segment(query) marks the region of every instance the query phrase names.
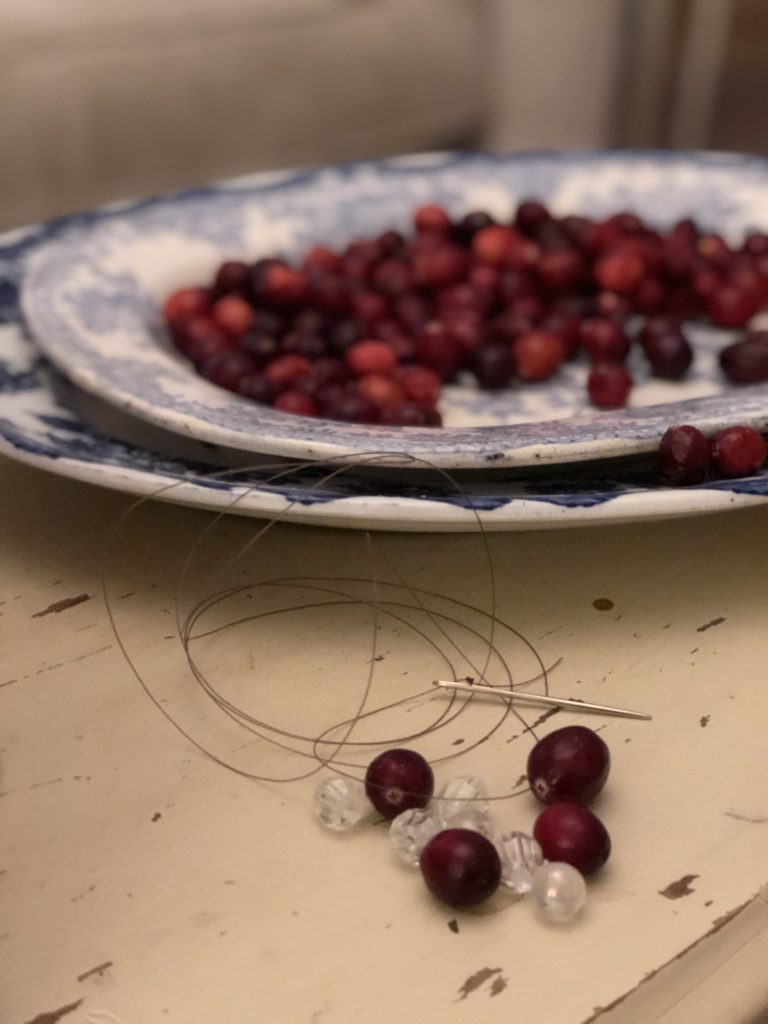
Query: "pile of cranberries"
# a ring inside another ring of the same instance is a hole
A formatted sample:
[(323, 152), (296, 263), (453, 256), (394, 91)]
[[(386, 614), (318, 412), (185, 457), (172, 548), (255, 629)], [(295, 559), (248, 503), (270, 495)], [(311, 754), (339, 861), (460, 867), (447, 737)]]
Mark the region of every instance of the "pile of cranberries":
[[(654, 376), (671, 380), (683, 378), (694, 357), (682, 323), (701, 317), (723, 328), (743, 328), (768, 301), (768, 234), (753, 232), (738, 249), (686, 218), (663, 233), (646, 225), (636, 214), (622, 211), (600, 222), (576, 215), (557, 217), (537, 200), (519, 204), (512, 222), (500, 222), (481, 210), (453, 220), (441, 206), (427, 204), (415, 211), (411, 237), (394, 230), (335, 249), (315, 245), (296, 266), (277, 258), (222, 263), (209, 286), (180, 289), (166, 299), (164, 317), (176, 346), (208, 381), (285, 412), (352, 422), (408, 426), (440, 426), (437, 404), (442, 386), (466, 371), (485, 389), (503, 389), (514, 383), (545, 381), (565, 362), (581, 354), (591, 363), (587, 388), (593, 405), (605, 410), (623, 407), (634, 384), (625, 364), (631, 346), (639, 344)], [(768, 332), (755, 332), (722, 351), (721, 366), (731, 382), (748, 383), (768, 380)], [(627, 325), (632, 314), (646, 318), (637, 336)]]

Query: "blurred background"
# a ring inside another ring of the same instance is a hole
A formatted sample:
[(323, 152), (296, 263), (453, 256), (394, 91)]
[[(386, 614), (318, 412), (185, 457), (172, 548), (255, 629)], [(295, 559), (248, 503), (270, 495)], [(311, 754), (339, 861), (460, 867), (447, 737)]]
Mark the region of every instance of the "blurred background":
[(502, 149), (600, 147), (706, 148), (768, 153), (768, 0), (0, 0), (0, 227), (12, 227), (114, 199), (166, 191), (252, 171), (454, 147)]

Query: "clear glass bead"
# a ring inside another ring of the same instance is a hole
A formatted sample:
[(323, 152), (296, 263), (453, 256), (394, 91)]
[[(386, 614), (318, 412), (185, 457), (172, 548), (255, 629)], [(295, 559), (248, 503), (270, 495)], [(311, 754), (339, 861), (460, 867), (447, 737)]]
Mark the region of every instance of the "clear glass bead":
[(559, 862), (546, 862), (536, 869), (533, 876), (531, 890), (533, 898), (544, 916), (549, 920), (558, 923), (566, 923), (575, 919), (586, 904), (586, 884), (582, 875), (571, 865)]
[(495, 823), (488, 809), (467, 803), (447, 820), (443, 819), (443, 828), (461, 828), (478, 832), (491, 840), (495, 833)]
[(394, 818), (390, 826), (389, 835), (392, 846), (397, 856), (409, 865), (418, 866), (422, 851), (431, 838), (442, 830), (442, 824), (434, 810), (428, 807), (408, 809)]
[(364, 785), (359, 781), (343, 777), (333, 777), (323, 780), (317, 787), (314, 797), (315, 810), (319, 819), (324, 826), (335, 831), (347, 830), (357, 825), (367, 812), (370, 806), (367, 799)]
[(520, 831), (509, 831), (502, 834), (498, 839), (497, 843), (502, 863), (502, 884), (517, 893), (523, 894), (530, 891), (532, 883), (532, 876), (543, 860), (541, 847), (534, 838)]
[(459, 813), (470, 807), (488, 812), (487, 794), (487, 786), (478, 778), (468, 775), (454, 778), (448, 781), (441, 790), (436, 801), (439, 813), (446, 827), (451, 820)]

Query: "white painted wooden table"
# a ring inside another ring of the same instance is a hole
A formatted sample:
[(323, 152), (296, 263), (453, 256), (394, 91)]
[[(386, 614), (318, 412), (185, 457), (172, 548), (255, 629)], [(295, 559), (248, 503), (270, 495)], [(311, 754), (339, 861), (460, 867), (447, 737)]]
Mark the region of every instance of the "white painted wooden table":
[[(552, 691), (645, 709), (655, 715), (652, 723), (599, 719), (613, 755), (612, 775), (597, 808), (613, 835), (614, 853), (601, 877), (591, 882), (588, 912), (577, 925), (559, 930), (539, 922), (528, 903), (495, 898), (482, 912), (456, 913), (432, 901), (417, 876), (392, 860), (383, 826), (370, 823), (351, 835), (329, 835), (314, 822), (309, 808), (316, 778), (289, 784), (254, 782), (232, 773), (195, 751), (147, 698), (116, 643), (101, 594), (105, 542), (130, 499), (1, 461), (0, 521), (0, 1020), (5, 1024), (195, 1024), (516, 1021), (544, 1024), (752, 1021), (768, 1003), (768, 907), (761, 891), (768, 881), (768, 779), (766, 774), (768, 510), (758, 509), (698, 519), (586, 530), (492, 536), (500, 616), (533, 640), (546, 663), (564, 659), (552, 675)], [(182, 664), (173, 619), (174, 592), (184, 554), (213, 516), (156, 503), (134, 516), (106, 575), (122, 637), (160, 705), (225, 757), (245, 766), (284, 770), (286, 758), (214, 721)], [(274, 617), (222, 635), (200, 651), (235, 693), (254, 692), (258, 712), (317, 732), (351, 703), (367, 670), (365, 614), (341, 608)], [(363, 536), (280, 525), (226, 575), (245, 582), (268, 576), (365, 574)], [(387, 535), (376, 541), (416, 585), (469, 603), (488, 602), (476, 537)], [(438, 782), (459, 770), (480, 773), (498, 792), (522, 774), (531, 740), (511, 718), (473, 752), (437, 770)], [(382, 631), (376, 684), (399, 695), (433, 677), (438, 661), (426, 646), (388, 624)], [(201, 549), (201, 581), (254, 533), (254, 520), (219, 522)], [(468, 741), (497, 710), (475, 703), (441, 742)], [(528, 796), (502, 804), (498, 817), (529, 829), (537, 808)], [(436, 708), (426, 700), (386, 721), (401, 732)], [(541, 724), (544, 731), (577, 719), (561, 712)], [(528, 670), (517, 646), (507, 658), (521, 674)]]

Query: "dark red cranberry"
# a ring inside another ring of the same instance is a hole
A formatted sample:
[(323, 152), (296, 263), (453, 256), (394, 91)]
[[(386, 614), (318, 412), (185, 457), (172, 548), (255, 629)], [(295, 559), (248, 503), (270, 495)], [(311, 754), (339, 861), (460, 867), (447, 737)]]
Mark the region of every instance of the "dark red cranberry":
[(352, 312), (354, 317), (365, 325), (370, 325), (389, 316), (389, 306), (385, 297), (373, 290), (364, 289), (353, 294), (352, 299)]
[(240, 261), (226, 261), (220, 265), (214, 278), (213, 291), (217, 297), (233, 293), (242, 294), (248, 290), (251, 270), (247, 263)]
[(380, 411), (401, 405), (405, 400), (405, 392), (401, 385), (388, 376), (377, 374), (369, 374), (362, 377), (357, 381), (356, 388), (357, 392), (374, 402)]
[(430, 322), (422, 333), (416, 340), (416, 359), (422, 365), (434, 371), (442, 380), (447, 381), (453, 380), (465, 359), (465, 353), (461, 343), (438, 322)]
[(459, 315), (445, 316), (440, 321), (451, 336), (460, 343), (465, 352), (473, 352), (483, 344), (487, 336), (487, 331), (484, 318), (465, 312)]
[(413, 219), (414, 226), (418, 232), (430, 232), (443, 233), (447, 234), (451, 228), (451, 221), (447, 213), (442, 207), (435, 204), (427, 204), (420, 207), (414, 212)]
[(768, 255), (768, 234), (761, 232), (750, 232), (744, 241), (743, 250), (752, 256), (761, 256)]
[(527, 766), (528, 781), (533, 795), (543, 803), (570, 802), (585, 804), (591, 802), (603, 788), (610, 770), (610, 755), (608, 747), (599, 735), (589, 728), (575, 725), (562, 728), (549, 734), (537, 743), (529, 754)]
[(643, 346), (645, 354), (651, 366), (654, 376), (665, 379), (678, 380), (685, 376), (693, 360), (693, 349), (680, 328), (676, 327), (655, 334), (649, 338)]
[(598, 407), (604, 409), (617, 409), (625, 405), (634, 382), (622, 364), (617, 362), (599, 362), (594, 364), (588, 379), (588, 390), (591, 401)]
[(561, 292), (578, 285), (584, 277), (586, 266), (584, 259), (580, 253), (574, 248), (559, 248), (548, 251), (542, 252), (537, 261), (535, 269), (542, 284), (550, 292)]
[(294, 307), (305, 301), (308, 296), (308, 286), (306, 276), (299, 271), (282, 263), (275, 261), (262, 270), (260, 274), (252, 276), (252, 283), (257, 299), (267, 304), (281, 309)]
[(351, 308), (351, 294), (349, 285), (341, 276), (330, 274), (313, 274), (309, 280), (308, 289), (308, 300), (318, 309), (335, 316), (342, 316), (348, 314)]
[(721, 269), (727, 268), (731, 261), (733, 253), (721, 236), (712, 233), (700, 236), (696, 247), (698, 255), (711, 265)]
[(293, 353), (304, 356), (311, 360), (327, 355), (327, 345), (322, 336), (314, 332), (306, 330), (294, 330), (287, 333), (283, 338), (281, 344), (281, 350), (286, 353)]
[(515, 216), (515, 226), (525, 234), (531, 236), (537, 235), (541, 228), (551, 220), (551, 214), (545, 205), (537, 199), (524, 199), (518, 206)]
[(413, 260), (413, 279), (417, 286), (425, 288), (443, 288), (463, 281), (469, 269), (469, 261), (466, 251), (458, 245), (445, 243), (432, 251), (415, 253)]
[(342, 265), (341, 257), (335, 252), (326, 246), (318, 245), (313, 247), (307, 252), (302, 261), (302, 270), (310, 274), (315, 272), (335, 274), (340, 272)]
[(498, 342), (482, 346), (474, 351), (471, 361), (471, 368), (480, 386), (488, 390), (502, 389), (508, 386), (515, 373), (516, 364), (510, 345), (502, 342)]
[(599, 241), (599, 227), (592, 221), (579, 215), (571, 215), (562, 219), (560, 223), (563, 230), (569, 239), (574, 244), (583, 252), (591, 256), (597, 252)]
[(405, 245), (405, 240), (402, 234), (395, 230), (389, 229), (377, 237), (375, 244), (382, 259), (397, 257), (401, 255)]
[(332, 326), (332, 320), (326, 312), (315, 308), (305, 308), (296, 313), (291, 322), (291, 329), (294, 331), (306, 331), (325, 336)]
[(692, 220), (686, 219), (675, 225), (668, 234), (662, 237), (662, 250), (665, 270), (673, 278), (680, 280), (686, 279), (691, 273), (697, 258), (696, 248), (698, 239), (698, 232)]
[(276, 312), (263, 309), (255, 309), (252, 330), (278, 338), (283, 334), (286, 329), (286, 322), (284, 318)]
[(172, 326), (196, 316), (204, 316), (210, 311), (211, 297), (209, 290), (205, 288), (184, 288), (176, 291), (167, 298), (163, 307), (163, 313), (166, 323)]
[(740, 384), (762, 383), (768, 380), (768, 332), (756, 332), (728, 346), (721, 351), (719, 358), (720, 364), (725, 374), (733, 383)]
[(351, 319), (342, 319), (335, 324), (331, 329), (329, 337), (329, 347), (331, 352), (337, 355), (343, 355), (346, 350), (353, 344), (363, 338), (364, 334), (363, 327), (357, 320)]
[(572, 803), (562, 802), (552, 804), (543, 811), (536, 820), (533, 831), (534, 837), (540, 845), (545, 860), (569, 863), (586, 876), (593, 874), (605, 864), (611, 852), (611, 842), (608, 833), (600, 819), (585, 807)]
[(481, 269), (488, 270), (496, 274), (497, 283), (496, 288), (499, 300), (507, 306), (525, 295), (537, 294), (537, 286), (531, 273), (527, 271), (508, 268), (502, 269), (500, 272), (481, 264), (475, 268), (475, 273)]
[(406, 810), (426, 806), (433, 794), (434, 788), (433, 772), (428, 762), (417, 751), (401, 748), (395, 748), (382, 752), (369, 764), (365, 778), (365, 787), (368, 798), (377, 810), (386, 818), (391, 819)]
[(441, 393), (442, 383), (441, 378), (429, 368), (421, 366), (404, 366), (397, 368), (393, 375), (395, 379), (402, 385), (408, 398), (425, 407), (433, 407), (437, 402)]
[(241, 349), (248, 352), (257, 362), (261, 368), (278, 355), (281, 350), (281, 343), (277, 341), (275, 337), (254, 331), (249, 331), (240, 338), (239, 343)]
[(407, 292), (396, 297), (392, 303), (394, 315), (406, 331), (414, 334), (422, 331), (430, 317), (430, 308), (427, 300), (416, 292)]
[(752, 294), (734, 285), (725, 283), (710, 295), (706, 304), (706, 311), (709, 318), (714, 324), (721, 327), (736, 328), (745, 326), (758, 309), (758, 302)]
[(176, 347), (189, 359), (196, 364), (200, 364), (217, 354), (236, 349), (237, 343), (235, 339), (207, 316), (197, 315), (174, 325), (172, 332)]
[(261, 404), (271, 404), (278, 394), (278, 388), (261, 373), (253, 373), (240, 378), (237, 384), (236, 392), (244, 397)]
[(316, 403), (310, 395), (303, 391), (296, 389), (288, 389), (280, 394), (274, 399), (273, 406), (277, 410), (292, 414), (311, 417), (316, 416), (318, 411)]
[(376, 267), (372, 276), (372, 283), (379, 290), (390, 297), (402, 294), (411, 290), (413, 283), (412, 273), (408, 264), (401, 260), (387, 259), (380, 262)]
[(551, 377), (557, 370), (566, 358), (566, 348), (560, 336), (547, 331), (537, 330), (518, 336), (511, 345), (518, 376), (525, 381), (542, 381)]
[(345, 363), (338, 359), (327, 357), (321, 357), (313, 362), (309, 371), (309, 376), (320, 385), (333, 382), (336, 383), (344, 383), (348, 381), (350, 377), (349, 370)]
[(642, 346), (645, 347), (652, 337), (661, 334), (666, 334), (668, 331), (680, 328), (680, 318), (675, 316), (661, 315), (657, 315), (648, 317), (638, 332), (638, 338)]
[(366, 339), (357, 342), (345, 351), (345, 360), (352, 373), (358, 376), (373, 374), (390, 375), (397, 365), (397, 357), (394, 351), (386, 342), (370, 339)]
[(667, 293), (665, 285), (659, 278), (648, 276), (641, 281), (634, 293), (632, 303), (635, 311), (647, 314), (653, 313), (662, 307)]
[(521, 263), (517, 257), (526, 241), (523, 236), (512, 228), (496, 224), (492, 224), (478, 230), (474, 236), (471, 245), (473, 257), (483, 263), (498, 267), (509, 266), (517, 266), (521, 269), (530, 263), (531, 259), (523, 259)]
[(755, 473), (765, 464), (768, 447), (759, 432), (751, 428), (742, 426), (734, 426), (719, 431), (712, 440), (712, 457), (720, 473), (727, 477), (749, 476)]
[(579, 333), (581, 344), (594, 361), (608, 361), (623, 362), (626, 358), (630, 348), (629, 338), (619, 323), (607, 318), (592, 317), (584, 320), (581, 324)]
[[(335, 418), (329, 414), (342, 400), (346, 396), (350, 393), (350, 389), (347, 383), (337, 382), (333, 381), (318, 386), (314, 391), (313, 395), (320, 415), (329, 418)], [(296, 383), (304, 382), (305, 378), (299, 378)]]
[(454, 230), (454, 237), (462, 244), (469, 246), (476, 233), (481, 229), (495, 223), (494, 219), (490, 214), (485, 211), (473, 211), (463, 216), (456, 224)]
[(381, 425), (422, 427), (427, 425), (427, 411), (414, 401), (405, 401), (397, 405), (382, 409), (380, 421)]
[[(318, 394), (317, 398), (318, 404), (323, 410), (323, 414), (328, 418), (347, 422), (371, 424), (378, 422), (379, 416), (379, 410), (375, 403), (365, 396), (353, 391), (344, 391), (333, 400), (329, 400), (329, 396)], [(326, 385), (326, 389), (340, 387), (337, 385)]]
[(625, 294), (633, 292), (641, 282), (646, 272), (645, 264), (641, 256), (634, 248), (622, 247), (608, 252), (597, 260), (593, 268), (593, 275), (600, 288), (621, 294)]
[(676, 425), (667, 429), (660, 442), (658, 453), (660, 470), (663, 476), (672, 483), (681, 484), (698, 484), (705, 480), (709, 468), (711, 447), (709, 441), (699, 429), (689, 425)]
[(425, 883), (434, 896), (450, 906), (458, 908), (474, 906), (493, 895), (501, 882), (501, 862), (494, 845), (484, 836), (478, 832), (467, 829), (448, 829), (439, 833), (428, 842), (421, 854), (420, 867)]
[(201, 375), (213, 383), (228, 390), (237, 391), (241, 378), (256, 373), (259, 368), (258, 363), (246, 352), (239, 350), (222, 352), (212, 356), (204, 361), (199, 368)]
[(600, 317), (621, 321), (627, 318), (633, 311), (634, 304), (627, 296), (609, 291), (600, 291), (595, 298), (595, 312)]
[(567, 359), (575, 354), (580, 345), (579, 330), (580, 322), (576, 316), (565, 309), (557, 309), (553, 308), (544, 317), (539, 325), (542, 330), (555, 334), (560, 337), (564, 345)]
[(288, 389), (299, 378), (306, 374), (310, 369), (311, 363), (306, 357), (296, 354), (286, 354), (280, 356), (267, 365), (263, 372), (266, 378), (280, 390)]

